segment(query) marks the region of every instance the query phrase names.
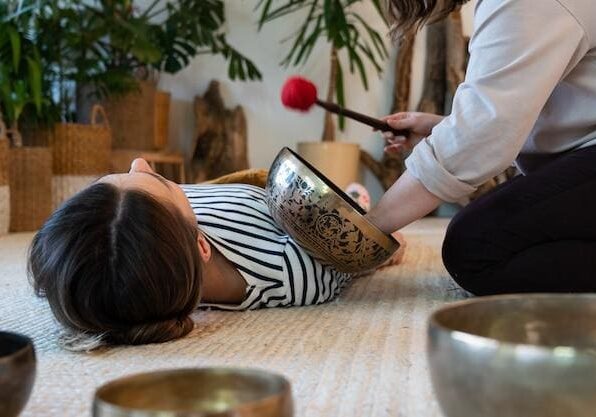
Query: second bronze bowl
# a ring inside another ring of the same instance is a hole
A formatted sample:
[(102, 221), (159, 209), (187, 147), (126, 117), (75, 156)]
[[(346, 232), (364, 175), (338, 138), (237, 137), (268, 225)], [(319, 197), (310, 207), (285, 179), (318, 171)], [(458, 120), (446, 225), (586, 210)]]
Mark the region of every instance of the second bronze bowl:
[(129, 376), (108, 383), (96, 391), (93, 407), (93, 417), (293, 417), (293, 407), (290, 383), (281, 376), (260, 370), (235, 368), (193, 368), (187, 369), (167, 370)]

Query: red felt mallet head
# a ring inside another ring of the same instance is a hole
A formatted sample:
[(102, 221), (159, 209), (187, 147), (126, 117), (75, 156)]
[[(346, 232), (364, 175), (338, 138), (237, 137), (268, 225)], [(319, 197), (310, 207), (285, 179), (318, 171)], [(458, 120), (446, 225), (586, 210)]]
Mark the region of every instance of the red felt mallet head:
[(312, 82), (304, 78), (297, 76), (289, 78), (285, 83), (282, 90), (281, 97), (282, 103), (289, 108), (305, 112), (309, 110), (317, 101), (317, 88)]

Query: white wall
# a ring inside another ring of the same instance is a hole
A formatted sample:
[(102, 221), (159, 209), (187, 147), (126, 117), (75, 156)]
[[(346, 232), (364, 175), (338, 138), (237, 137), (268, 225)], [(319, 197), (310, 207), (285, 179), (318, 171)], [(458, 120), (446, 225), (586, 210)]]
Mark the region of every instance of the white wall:
[[(252, 167), (268, 167), (279, 150), (284, 146), (295, 148), (296, 142), (319, 140), (323, 126), (323, 111), (317, 108), (306, 114), (291, 112), (282, 107), (279, 99), (280, 89), (289, 75), (300, 74), (310, 79), (318, 86), (321, 96), (325, 96), (329, 66), (328, 57), (329, 47), (322, 41), (317, 45), (309, 62), (303, 67), (286, 69), (279, 66), (291, 43), (280, 43), (300, 25), (300, 16), (292, 16), (269, 23), (258, 33), (256, 23), (257, 15), (253, 10), (258, 0), (228, 0), (226, 5), (228, 41), (255, 62), (263, 74), (263, 82), (233, 82), (227, 78), (227, 66), (222, 58), (211, 56), (202, 56), (194, 60), (190, 66), (174, 76), (162, 75), (159, 87), (172, 93), (173, 101), (170, 123), (170, 139), (174, 147), (190, 155), (194, 127), (193, 102), (195, 95), (203, 95), (211, 79), (220, 79), (224, 99), (228, 107), (243, 105), (248, 121), (249, 151), (249, 162)], [(391, 52), (391, 58), (386, 63), (387, 69), (380, 79), (370, 67), (369, 91), (365, 91), (356, 74), (345, 73), (346, 101), (349, 108), (374, 116), (383, 116), (390, 110), (395, 51), (386, 37), (387, 45)], [(373, 133), (369, 127), (348, 120), (345, 131), (337, 133), (339, 140), (358, 143), (378, 159), (382, 156), (383, 142), (378, 134)], [(413, 71), (414, 86), (412, 104), (416, 103), (421, 90), (420, 81), (423, 72), (424, 36), (419, 36)], [(382, 33), (387, 31), (371, 5), (359, 8), (369, 23)], [(381, 187), (371, 174), (365, 174), (363, 182), (376, 200), (382, 193)], [(471, 32), (471, 5), (465, 5), (466, 31)]]

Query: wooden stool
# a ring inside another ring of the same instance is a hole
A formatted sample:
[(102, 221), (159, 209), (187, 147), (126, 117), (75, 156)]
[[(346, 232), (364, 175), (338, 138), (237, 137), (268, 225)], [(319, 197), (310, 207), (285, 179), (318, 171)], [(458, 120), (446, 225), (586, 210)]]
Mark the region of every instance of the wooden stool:
[(185, 183), (186, 179), (185, 172), (185, 163), (183, 155), (177, 152), (161, 151), (149, 151), (126, 149), (112, 149), (111, 168), (113, 173), (127, 172), (130, 168), (132, 161), (137, 158), (145, 159), (154, 171), (159, 172), (159, 165), (171, 165), (177, 173), (177, 178), (171, 179), (179, 183)]

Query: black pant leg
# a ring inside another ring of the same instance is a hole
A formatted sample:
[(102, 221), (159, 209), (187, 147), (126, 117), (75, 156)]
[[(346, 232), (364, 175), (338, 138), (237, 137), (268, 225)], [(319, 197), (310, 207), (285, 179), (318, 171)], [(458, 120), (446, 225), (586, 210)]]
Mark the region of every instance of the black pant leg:
[(518, 292), (596, 292), (596, 147), (590, 147), (563, 156), (539, 170), (526, 176), (520, 176), (473, 202), (456, 215), (449, 226), (443, 246), (443, 259), (446, 267), (456, 282), (465, 289), (478, 295)]

